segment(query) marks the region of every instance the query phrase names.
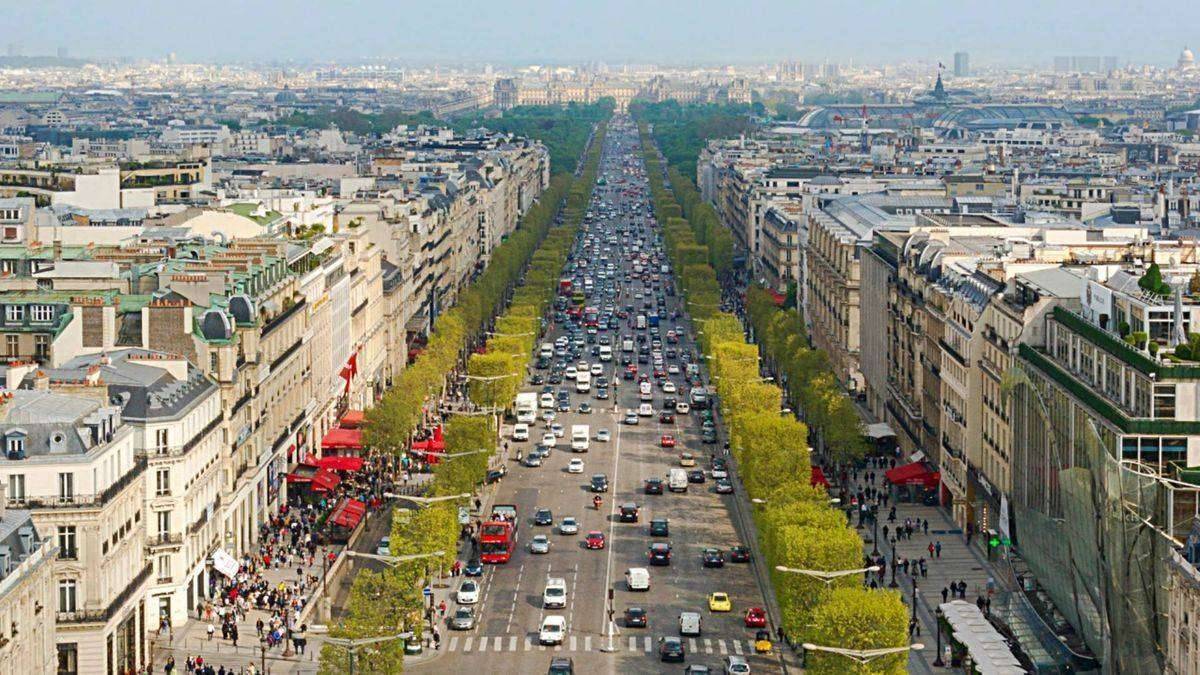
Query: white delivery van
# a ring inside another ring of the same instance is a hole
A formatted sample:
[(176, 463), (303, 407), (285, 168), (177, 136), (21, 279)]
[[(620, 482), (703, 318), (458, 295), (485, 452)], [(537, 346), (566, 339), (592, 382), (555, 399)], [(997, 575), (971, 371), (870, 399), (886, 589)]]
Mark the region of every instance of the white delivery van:
[(591, 386), (591, 373), (585, 370), (580, 370), (576, 373), (575, 380), (577, 393), (586, 393), (590, 392)]
[(550, 343), (543, 343), (540, 348), (540, 356), (543, 358), (549, 359), (553, 357), (554, 353), (554, 345)]
[(519, 423), (530, 424), (535, 422), (538, 408), (538, 395), (533, 392), (526, 392), (524, 393), (519, 393), (516, 398), (516, 410), (517, 420)]
[(701, 635), (701, 615), (696, 612), (685, 612), (680, 612), (679, 620), (680, 634), (686, 636), (697, 636)]
[(589, 425), (580, 424), (580, 425), (572, 425), (571, 446), (572, 451), (577, 452), (588, 452), (590, 445), (590, 429)]
[(634, 339), (627, 337), (622, 340), (622, 351), (628, 353), (634, 351)]
[(648, 591), (650, 587), (650, 577), (647, 568), (629, 568), (625, 573), (625, 579), (628, 591)]
[(636, 319), (636, 327), (640, 330), (644, 330), (647, 326), (647, 320), (645, 315), (638, 315)]
[(673, 492), (686, 492), (688, 488), (688, 481), (687, 474), (682, 468), (673, 468), (669, 470), (668, 481), (668, 489)]
[(604, 362), (608, 362), (612, 360), (612, 350), (611, 346), (607, 345), (601, 345), (599, 348), (599, 357), (600, 361)]
[(639, 384), (639, 400), (645, 402), (649, 402), (653, 400), (652, 385), (649, 381), (644, 381)]
[(567, 588), (565, 579), (561, 578), (551, 577), (547, 579), (545, 588), (543, 594), (543, 608), (547, 609), (562, 608), (566, 608), (567, 594)]

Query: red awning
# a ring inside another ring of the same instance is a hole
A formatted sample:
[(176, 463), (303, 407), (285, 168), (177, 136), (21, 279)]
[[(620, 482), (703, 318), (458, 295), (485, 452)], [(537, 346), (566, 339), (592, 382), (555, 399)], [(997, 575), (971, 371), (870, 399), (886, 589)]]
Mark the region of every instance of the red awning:
[(778, 292), (773, 289), (768, 289), (769, 294), (770, 294), (775, 305), (781, 307), (784, 303), (786, 299), (786, 296)]
[(362, 457), (352, 456), (324, 456), (319, 461), (319, 465), (324, 469), (335, 471), (357, 471), (361, 469), (364, 463)]
[(328, 431), (322, 442), (322, 448), (327, 449), (340, 449), (349, 448), (358, 449), (362, 447), (362, 431), (358, 429), (333, 428)]
[(313, 490), (328, 492), (334, 490), (342, 479), (335, 473), (325, 468), (320, 468), (314, 474), (311, 480), (311, 486)]
[(885, 474), (889, 481), (897, 485), (928, 485), (932, 478), (936, 483), (936, 479), (939, 475), (922, 462), (914, 462), (889, 469)]
[(361, 520), (367, 508), (363, 502), (353, 499), (345, 498), (334, 508), (329, 521), (334, 524), (349, 529), (353, 529)]
[(810, 486), (822, 486), (828, 489), (830, 484), (823, 472), (823, 470), (818, 466), (812, 466), (810, 474)]
[(343, 428), (360, 428), (364, 422), (364, 412), (360, 410), (348, 410), (342, 417), (339, 426)]

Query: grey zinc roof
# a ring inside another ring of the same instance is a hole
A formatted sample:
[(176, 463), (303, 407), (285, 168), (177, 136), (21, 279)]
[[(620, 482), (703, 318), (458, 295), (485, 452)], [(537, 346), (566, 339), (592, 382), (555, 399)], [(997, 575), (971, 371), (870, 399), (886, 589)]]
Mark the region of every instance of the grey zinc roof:
[[(178, 380), (162, 368), (132, 361), (128, 358), (159, 354), (152, 351), (140, 349), (126, 349), (102, 355), (77, 356), (59, 368), (48, 372), (52, 381), (83, 381), (92, 368), (98, 368), (101, 381), (107, 385), (110, 402), (123, 406), (122, 415), (128, 418), (143, 419), (154, 417), (173, 418), (187, 409), (196, 401), (201, 399), (217, 387), (204, 374), (189, 363), (187, 380)], [(107, 356), (108, 364), (101, 363)]]

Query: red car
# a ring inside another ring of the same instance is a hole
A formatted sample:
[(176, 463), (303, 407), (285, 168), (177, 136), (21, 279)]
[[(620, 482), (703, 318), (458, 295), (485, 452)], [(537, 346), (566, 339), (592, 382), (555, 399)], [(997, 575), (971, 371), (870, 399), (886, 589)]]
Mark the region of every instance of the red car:
[(605, 537), (603, 533), (599, 531), (590, 531), (586, 536), (585, 541), (587, 549), (603, 549), (605, 545)]
[(671, 448), (675, 447), (676, 443), (675, 438), (671, 435), (665, 434), (661, 436), (660, 443), (662, 448)]
[(752, 607), (747, 610), (745, 617), (745, 626), (751, 628), (765, 628), (767, 625), (767, 618), (765, 610), (760, 607)]

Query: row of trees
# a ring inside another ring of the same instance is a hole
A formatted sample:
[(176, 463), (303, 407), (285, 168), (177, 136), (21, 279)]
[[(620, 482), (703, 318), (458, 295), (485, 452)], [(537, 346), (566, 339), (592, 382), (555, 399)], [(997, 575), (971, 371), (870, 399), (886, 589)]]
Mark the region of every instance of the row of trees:
[(659, 103), (638, 102), (631, 105), (631, 112), (639, 121), (650, 125), (659, 150), (669, 165), (695, 181), (697, 157), (709, 138), (733, 138), (748, 132), (753, 126), (752, 116), (763, 116), (766, 108), (760, 103), (748, 104), (683, 104), (673, 99)]
[[(828, 583), (812, 576), (776, 570), (777, 566), (829, 572), (863, 568), (863, 542), (842, 511), (833, 507), (824, 488), (812, 486), (807, 426), (784, 408), (785, 391), (760, 376), (760, 349), (747, 343), (742, 324), (736, 316), (720, 310), (720, 295), (712, 249), (699, 234), (711, 237), (712, 228), (684, 184), (668, 191), (663, 165), (642, 124), (643, 150), (656, 214), (663, 227), (664, 244), (678, 275), (682, 293), (697, 326), (698, 344), (708, 362), (739, 475), (752, 503), (762, 554), (770, 571), (780, 608), (780, 624), (793, 640), (846, 649), (901, 647), (907, 644), (907, 611), (897, 592), (864, 590), (859, 574), (846, 575)], [(905, 654), (889, 655), (862, 665), (840, 655), (818, 652), (807, 655), (808, 673), (900, 674), (907, 671)], [(824, 400), (803, 397), (802, 404), (820, 408)], [(826, 417), (813, 414), (824, 425), (830, 425)], [(844, 444), (847, 453), (855, 451), (854, 444)], [(691, 203), (685, 211), (679, 195)], [(846, 420), (858, 420), (851, 409)]]
[[(467, 363), (470, 396), (478, 405), (499, 409), (511, 405), (541, 326), (541, 317), (552, 300), (559, 273), (588, 202), (597, 173), (604, 132), (603, 122), (586, 155), (585, 168), (579, 180), (566, 173), (555, 177), (538, 204), (527, 213), (520, 228), (494, 252), (491, 264), (474, 284), (460, 295), (457, 305), (439, 317), (426, 349), (400, 376), (381, 401), (367, 412), (365, 440), (372, 448), (402, 452), (421, 419), (423, 406), (440, 390), (446, 378), (490, 324), (492, 332), (482, 353), (472, 353)], [(430, 503), (424, 508), (394, 511), (390, 548), (393, 556), (420, 555), (442, 550), (443, 555), (399, 563), (382, 572), (361, 570), (354, 580), (341, 622), (329, 632), (333, 637), (354, 639), (422, 632), (424, 599), (420, 589), (453, 562), (460, 530), (457, 499)], [(431, 498), (469, 494), (482, 482), (496, 448), (497, 424), (490, 416), (454, 416), (443, 425), (447, 455), (461, 455), (438, 464), (425, 496)], [(388, 675), (403, 672), (403, 641), (381, 642), (356, 653), (356, 670)], [(351, 656), (345, 648), (326, 643), (321, 652), (321, 674), (345, 673)], [(563, 227), (552, 227), (561, 206)], [(507, 312), (494, 320), (509, 299)]]

